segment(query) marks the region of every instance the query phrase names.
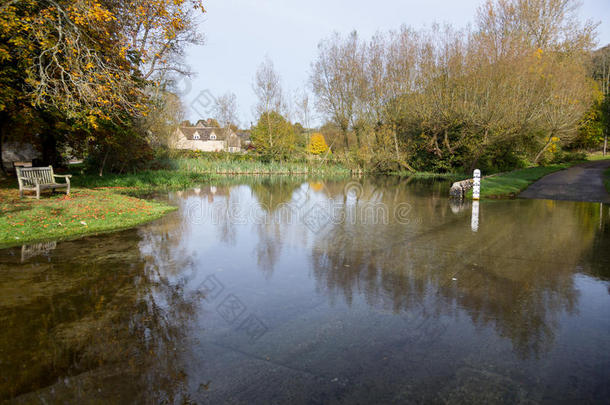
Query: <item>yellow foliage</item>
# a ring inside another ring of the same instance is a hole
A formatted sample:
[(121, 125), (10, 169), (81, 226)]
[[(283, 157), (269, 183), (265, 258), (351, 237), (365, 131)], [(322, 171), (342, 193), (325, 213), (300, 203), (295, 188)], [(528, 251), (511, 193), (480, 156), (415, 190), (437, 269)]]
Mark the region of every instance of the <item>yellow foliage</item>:
[(324, 186), (324, 183), (320, 182), (310, 182), (309, 184), (312, 190), (316, 191), (317, 192), (323, 190)]
[(308, 148), (309, 153), (313, 154), (318, 155), (325, 152), (329, 149), (324, 137), (321, 133), (314, 133), (311, 137), (310, 142)]

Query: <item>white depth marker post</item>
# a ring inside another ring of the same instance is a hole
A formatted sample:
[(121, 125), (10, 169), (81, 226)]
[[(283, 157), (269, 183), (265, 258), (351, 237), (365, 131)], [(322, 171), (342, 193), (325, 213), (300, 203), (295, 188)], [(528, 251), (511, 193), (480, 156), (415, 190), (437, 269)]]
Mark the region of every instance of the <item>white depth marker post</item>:
[(475, 169), (477, 170), (474, 170), (473, 179), (473, 200), (478, 200), (480, 199), (481, 179), (481, 172), (479, 169)]
[(480, 201), (476, 200), (474, 202), (473, 200), (471, 219), (471, 228), (473, 232), (478, 232), (479, 226), (479, 205)]
[(471, 228), (473, 232), (478, 232), (479, 226), (479, 201), (480, 197), (481, 177), (481, 172), (479, 169), (475, 169), (473, 177), (474, 178), (473, 185), (473, 202), (471, 218)]

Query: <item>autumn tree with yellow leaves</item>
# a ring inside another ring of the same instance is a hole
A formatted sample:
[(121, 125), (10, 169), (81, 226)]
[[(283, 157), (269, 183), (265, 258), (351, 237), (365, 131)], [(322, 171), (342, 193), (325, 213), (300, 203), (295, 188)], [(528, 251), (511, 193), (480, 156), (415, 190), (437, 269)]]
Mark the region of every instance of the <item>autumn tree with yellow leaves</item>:
[(315, 133), (311, 135), (310, 141), (308, 147), (308, 152), (315, 155), (319, 155), (328, 151), (329, 148), (325, 140), (324, 136), (320, 133)]
[[(56, 159), (58, 146), (62, 143), (79, 141), (109, 154), (111, 142), (105, 142), (105, 137), (126, 128), (137, 135), (140, 122), (145, 119), (151, 106), (151, 94), (159, 94), (149, 89), (165, 84), (171, 73), (189, 74), (181, 63), (185, 45), (202, 41), (196, 30), (197, 14), (204, 12), (202, 2), (192, 0), (125, 0), (121, 1), (89, 0), (5, 0), (0, 7), (0, 127), (0, 136), (4, 139), (9, 136), (8, 129), (14, 121), (22, 119), (25, 110), (33, 111), (32, 115), (46, 124), (42, 142), (44, 159), (51, 163)], [(114, 128), (109, 131), (102, 128)]]

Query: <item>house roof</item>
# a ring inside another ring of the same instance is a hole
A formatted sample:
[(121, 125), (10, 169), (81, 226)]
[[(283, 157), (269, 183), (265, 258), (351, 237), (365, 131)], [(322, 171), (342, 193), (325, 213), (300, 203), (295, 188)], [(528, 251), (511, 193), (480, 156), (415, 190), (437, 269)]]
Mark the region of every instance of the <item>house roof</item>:
[[(235, 132), (231, 131), (227, 134), (226, 131), (219, 128), (211, 127), (204, 127), (196, 126), (194, 127), (179, 127), (180, 131), (183, 133), (187, 140), (197, 140), (206, 141), (210, 140), (210, 136), (215, 133), (216, 137), (216, 140), (225, 140), (227, 135), (230, 137), (236, 135)], [(200, 139), (194, 139), (195, 133), (199, 133)]]
[[(210, 140), (210, 135), (215, 134), (217, 140), (223, 140), (224, 138), (222, 131), (218, 131), (217, 128), (207, 127), (180, 127), (180, 130), (188, 140), (197, 140), (206, 141)], [(194, 139), (195, 133), (199, 133), (200, 139)]]
[(250, 132), (246, 131), (237, 131), (236, 135), (237, 134), (242, 140), (249, 140), (251, 135)]

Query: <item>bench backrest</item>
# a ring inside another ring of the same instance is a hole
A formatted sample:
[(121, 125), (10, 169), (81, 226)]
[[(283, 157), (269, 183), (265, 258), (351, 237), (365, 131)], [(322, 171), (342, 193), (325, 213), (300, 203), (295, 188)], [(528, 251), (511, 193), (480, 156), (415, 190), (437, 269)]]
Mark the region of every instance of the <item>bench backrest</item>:
[(16, 168), (19, 185), (21, 187), (36, 187), (36, 179), (39, 184), (50, 184), (54, 183), (53, 170), (52, 165), (47, 167), (36, 167), (26, 168), (18, 167)]

